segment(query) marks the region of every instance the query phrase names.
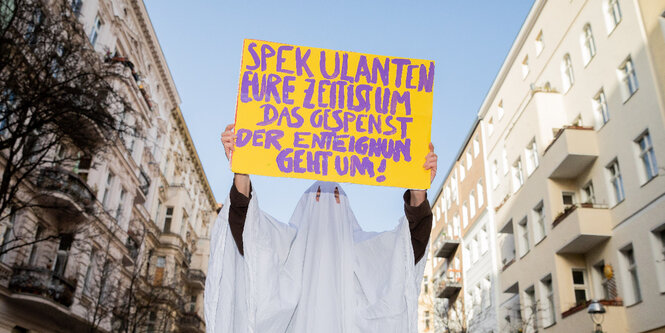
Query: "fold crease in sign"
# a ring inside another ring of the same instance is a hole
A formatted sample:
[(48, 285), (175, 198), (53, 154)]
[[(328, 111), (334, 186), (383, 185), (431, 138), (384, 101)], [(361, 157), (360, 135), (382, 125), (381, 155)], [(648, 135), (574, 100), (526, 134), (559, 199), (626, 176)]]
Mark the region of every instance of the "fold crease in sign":
[(433, 97), (434, 61), (373, 55), (299, 46), (255, 40), (244, 40), (236, 114), (235, 131), (237, 138), (232, 160), (232, 171), (240, 173), (420, 189), (430, 188), (430, 173), (423, 168), (430, 140)]

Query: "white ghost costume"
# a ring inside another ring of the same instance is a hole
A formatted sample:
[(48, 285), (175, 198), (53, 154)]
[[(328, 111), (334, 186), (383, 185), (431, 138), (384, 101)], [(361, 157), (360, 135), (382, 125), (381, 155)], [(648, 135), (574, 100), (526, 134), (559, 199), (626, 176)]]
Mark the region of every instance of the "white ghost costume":
[[(407, 218), (402, 217), (399, 224), (392, 230), (379, 233), (363, 231), (358, 224), (341, 187), (336, 183), (316, 182), (302, 196), (288, 225), (282, 223), (260, 210), (258, 196), (252, 190), (242, 235), (244, 255), (240, 254), (232, 236), (228, 221), (230, 202), (228, 197), (213, 227), (210, 242), (210, 257), (205, 289), (205, 316), (207, 333), (279, 333), (288, 332), (301, 333), (382, 332), (417, 333), (417, 302), (426, 259), (415, 264)], [(336, 187), (339, 191), (339, 204), (333, 194)], [(320, 199), (315, 198), (320, 187)]]

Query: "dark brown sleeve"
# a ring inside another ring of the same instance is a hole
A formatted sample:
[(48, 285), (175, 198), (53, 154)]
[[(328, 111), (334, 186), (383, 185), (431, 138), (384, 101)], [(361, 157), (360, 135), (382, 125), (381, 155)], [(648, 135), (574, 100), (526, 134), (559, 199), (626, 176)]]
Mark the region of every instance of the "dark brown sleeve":
[(431, 210), (428, 200), (424, 200), (419, 206), (410, 206), (410, 201), (411, 193), (409, 189), (403, 194), (404, 204), (404, 209), (406, 217), (409, 223), (409, 227), (411, 236), (411, 241), (414, 253), (415, 263), (418, 263), (421, 258), (425, 255), (426, 248), (430, 237), (433, 216)]
[(242, 236), (249, 203), (251, 198), (251, 183), (250, 186), (250, 196), (248, 197), (238, 191), (234, 183), (230, 191), (230, 201), (229, 216), (228, 220), (232, 235), (239, 251), (241, 255), (244, 255), (243, 242)]

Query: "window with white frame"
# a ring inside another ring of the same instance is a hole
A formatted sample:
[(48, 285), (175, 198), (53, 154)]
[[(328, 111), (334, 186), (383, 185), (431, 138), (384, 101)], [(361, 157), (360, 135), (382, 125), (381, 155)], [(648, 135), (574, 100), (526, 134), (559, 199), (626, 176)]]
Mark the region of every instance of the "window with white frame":
[(611, 295), (609, 281), (605, 274), (605, 264), (602, 260), (593, 266), (593, 270), (595, 278), (596, 292), (596, 298), (606, 300), (613, 299), (613, 296)]
[(527, 254), (530, 249), (529, 235), (528, 226), (528, 220), (525, 216), (518, 224), (519, 234), (520, 252), (520, 256), (523, 256)]
[(461, 235), (461, 228), (459, 215), (456, 212), (453, 218), (453, 234), (454, 236), (458, 236)]
[(596, 120), (596, 129), (600, 128), (609, 121), (610, 117), (606, 96), (602, 88), (594, 97), (592, 102), (594, 111), (594, 115)]
[(487, 123), (488, 134), (491, 135), (494, 131), (494, 122), (493, 117), (490, 117)]
[(582, 196), (582, 201), (583, 203), (594, 204), (596, 201), (595, 195), (595, 191), (593, 185), (593, 183), (594, 182), (590, 181), (582, 187), (582, 192), (581, 190)]
[(618, 160), (614, 160), (606, 167), (609, 177), (611, 186), (613, 189), (614, 196), (613, 199), (613, 203), (617, 204), (621, 202), (625, 199), (625, 194), (624, 190), (622, 177), (620, 169)]
[(124, 203), (126, 195), (126, 191), (123, 187), (121, 190), (115, 217), (117, 223), (121, 223), (122, 221), (123, 216), (124, 212)]
[(498, 104), (497, 105), (497, 112), (498, 120), (501, 120), (503, 117), (505, 112), (503, 104), (503, 100), (500, 100)]
[(588, 299), (588, 288), (586, 280), (586, 269), (573, 269), (572, 272), (573, 285), (576, 305), (584, 304)]
[(523, 60), (521, 65), (522, 73), (522, 79), (525, 79), (528, 75), (530, 70), (529, 67), (529, 59), (528, 55), (526, 55)]
[(473, 154), (474, 158), (477, 157), (480, 151), (479, 136), (479, 134), (478, 134), (474, 137), (473, 144)]
[(90, 295), (90, 293), (94, 278), (95, 274), (97, 271), (97, 249), (93, 248), (90, 255), (89, 259), (89, 263), (87, 268), (82, 291), (86, 295)]
[(533, 138), (526, 148), (525, 151), (527, 167), (527, 174), (530, 175), (535, 171), (539, 164), (538, 153), (535, 138)]
[(99, 36), (102, 24), (100, 17), (97, 15), (94, 20), (92, 30), (91, 30), (89, 38), (90, 38), (90, 42), (92, 45), (94, 47)]
[(623, 257), (627, 275), (627, 288), (626, 292), (629, 297), (629, 305), (640, 302), (642, 299), (641, 291), (637, 267), (635, 256), (632, 244), (620, 251)]
[(488, 250), (489, 246), (488, 241), (487, 227), (483, 226), (480, 231), (479, 234), (479, 245), (481, 254), (485, 254)]
[(503, 174), (505, 175), (507, 174), (509, 170), (508, 164), (507, 151), (505, 146), (504, 149), (502, 151), (502, 164)]
[(167, 206), (164, 221), (163, 230), (166, 234), (167, 233), (171, 232), (171, 226), (173, 215), (174, 207), (170, 206)]
[(643, 178), (645, 182), (650, 180), (658, 175), (658, 167), (650, 135), (648, 131), (646, 131), (639, 137), (635, 141), (638, 147), (639, 151), (639, 158), (642, 164)]
[(470, 217), (474, 217), (476, 213), (476, 205), (475, 192), (473, 189), (470, 193), (469, 200), (469, 211)]
[(473, 160), (472, 157), (471, 148), (465, 153), (466, 159), (466, 169), (468, 170), (471, 168)]
[(465, 178), (466, 174), (465, 173), (464, 162), (463, 159), (460, 163), (459, 167), (460, 181), (463, 181)]
[(467, 227), (469, 218), (468, 217), (468, 203), (465, 201), (462, 206), (462, 218), (463, 228), (465, 228)]
[(552, 279), (551, 275), (549, 275), (542, 280), (541, 281), (542, 294), (545, 299), (543, 303), (544, 311), (543, 316), (544, 326), (548, 327), (552, 325), (556, 322), (556, 310), (555, 306), (553, 286)]
[(440, 210), (439, 206), (436, 206), (435, 213), (436, 221), (439, 221), (440, 219), (441, 214), (441, 210)]
[(575, 197), (575, 192), (563, 191), (562, 194), (562, 199), (563, 205), (565, 209), (569, 209), (577, 203)]
[(618, 69), (618, 74), (621, 82), (622, 92), (624, 97), (624, 101), (628, 100), (638, 89), (638, 82), (634, 65), (631, 56), (624, 61)]
[(565, 54), (562, 60), (561, 65), (561, 71), (563, 87), (563, 93), (567, 92), (572, 86), (574, 83), (574, 75), (572, 62), (571, 58), (569, 54)]
[(471, 259), (472, 263), (474, 263), (478, 261), (479, 257), (479, 245), (477, 240), (478, 239), (474, 237), (471, 241), (471, 247), (470, 245), (471, 253)]
[(520, 189), (524, 183), (522, 166), (521, 159), (522, 158), (518, 158), (513, 164), (512, 169), (513, 191), (513, 193)]
[(661, 293), (665, 291), (665, 224), (664, 224), (652, 231), (654, 239), (655, 251), (655, 258), (656, 268), (658, 276), (660, 287)]
[(471, 246), (469, 243), (468, 245), (464, 247), (462, 255), (463, 260), (463, 266), (468, 267), (470, 267), (469, 266), (471, 262)]
[(591, 26), (587, 23), (584, 27), (581, 37), (582, 52), (584, 63), (586, 66), (596, 54), (596, 49), (595, 42)]
[(541, 29), (536, 37), (535, 42), (536, 56), (540, 55), (542, 52), (544, 48), (544, 46), (543, 33)]
[(620, 22), (622, 19), (622, 15), (620, 6), (618, 0), (606, 0), (603, 5), (605, 13), (605, 17), (608, 34), (612, 32)]
[(102, 204), (105, 209), (109, 209), (110, 199), (115, 176), (114, 176), (113, 172), (109, 171), (107, 177), (104, 189), (102, 200)]
[(536, 332), (538, 327), (538, 304), (536, 300), (535, 289), (533, 285), (525, 289), (525, 299), (524, 309), (525, 309), (523, 317), (524, 324), (528, 325), (530, 329), (529, 332)]
[(491, 301), (491, 279), (489, 275), (488, 275), (484, 278), (483, 283), (483, 303), (485, 308), (489, 308), (492, 302)]
[(546, 226), (545, 221), (544, 206), (542, 200), (533, 208), (534, 226), (534, 237), (536, 243), (543, 239), (546, 235)]
[(482, 206), (484, 203), (484, 191), (483, 187), (482, 178), (478, 181), (476, 188), (477, 186), (477, 202), (478, 208), (482, 207)]

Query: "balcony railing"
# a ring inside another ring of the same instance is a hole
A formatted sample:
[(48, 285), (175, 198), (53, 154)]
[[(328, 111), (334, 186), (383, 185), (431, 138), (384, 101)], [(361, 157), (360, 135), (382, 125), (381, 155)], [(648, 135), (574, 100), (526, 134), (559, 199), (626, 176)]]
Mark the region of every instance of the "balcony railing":
[(435, 241), (433, 245), (436, 257), (446, 258), (450, 258), (454, 254), (457, 249), (459, 245), (459, 239), (453, 239), (442, 232)]
[(199, 289), (203, 289), (205, 285), (205, 282), (206, 278), (205, 274), (202, 270), (198, 269), (188, 269), (187, 272), (187, 280), (190, 285), (191, 286), (196, 287)]
[(205, 328), (204, 329), (203, 321), (197, 313), (193, 311), (184, 311), (180, 316), (178, 322), (181, 331), (186, 332), (204, 332)]
[(68, 203), (61, 202), (62, 200), (52, 202), (53, 207), (62, 205), (69, 206), (78, 206), (89, 214), (93, 212), (95, 196), (85, 182), (77, 175), (64, 169), (56, 167), (42, 169), (37, 180), (37, 186), (44, 190), (62, 193), (72, 200)]
[(552, 223), (552, 231), (553, 239), (560, 239), (565, 240), (557, 251), (557, 253), (574, 253), (581, 254), (587, 252), (603, 241), (609, 239), (612, 235), (611, 217), (609, 211), (606, 206), (589, 203), (582, 203), (569, 206), (562, 212), (557, 215)]
[(553, 140), (544, 151), (544, 158), (543, 163), (549, 178), (554, 179), (575, 179), (585, 171), (596, 159), (598, 155), (597, 140), (596, 132), (591, 127), (571, 126), (566, 126), (558, 131)]
[(454, 277), (446, 277), (435, 280), (435, 293), (438, 298), (454, 298), (461, 289), (461, 277), (453, 273)]
[(10, 280), (9, 288), (12, 292), (36, 295), (51, 300), (68, 307), (73, 303), (73, 297), (76, 287), (76, 281), (66, 279), (45, 268), (21, 266), (17, 266), (13, 268), (13, 274)]

